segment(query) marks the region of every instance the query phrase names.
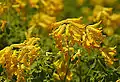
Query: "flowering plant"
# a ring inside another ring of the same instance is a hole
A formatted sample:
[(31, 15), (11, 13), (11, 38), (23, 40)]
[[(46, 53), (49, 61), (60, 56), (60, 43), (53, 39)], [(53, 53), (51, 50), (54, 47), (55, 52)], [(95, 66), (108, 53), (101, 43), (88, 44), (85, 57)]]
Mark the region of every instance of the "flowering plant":
[(78, 0), (1, 0), (0, 3), (0, 81), (3, 82), (119, 82), (120, 76), (120, 32), (119, 23), (120, 15), (119, 8), (120, 10), (119, 0)]

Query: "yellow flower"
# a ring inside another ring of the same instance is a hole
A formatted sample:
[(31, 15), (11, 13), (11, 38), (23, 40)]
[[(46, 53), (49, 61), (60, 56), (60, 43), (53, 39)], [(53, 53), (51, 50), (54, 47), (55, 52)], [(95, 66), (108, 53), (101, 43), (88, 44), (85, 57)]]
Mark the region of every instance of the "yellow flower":
[(109, 36), (113, 34), (114, 34), (115, 30), (119, 27), (120, 23), (119, 25), (120, 15), (120, 14), (115, 14), (113, 13), (112, 15), (112, 8), (109, 8), (98, 5), (96, 5), (93, 11), (93, 15), (90, 20), (96, 22), (100, 21), (101, 19), (102, 23), (101, 24), (103, 25), (103, 29), (104, 31), (103, 32)]
[(5, 26), (7, 22), (6, 20), (1, 20), (2, 25), (1, 26), (2, 31), (4, 31), (5, 27)]
[(71, 61), (71, 62), (76, 63), (80, 62), (79, 61), (79, 57), (81, 56), (80, 52), (80, 48), (76, 54), (72, 56)]
[[(60, 46), (62, 45), (63, 47), (68, 45), (67, 41), (69, 41), (69, 45), (72, 45), (70, 46), (74, 45), (75, 42), (84, 47), (89, 48), (91, 47), (96, 48), (96, 47), (99, 48), (102, 41), (103, 41), (104, 37), (102, 34), (102, 32), (101, 28), (95, 28), (98, 27), (100, 25), (101, 21), (95, 24), (91, 25), (87, 25), (81, 24), (81, 18), (75, 18), (71, 19), (67, 19), (59, 22), (54, 23), (51, 25), (51, 29), (53, 29), (53, 33), (50, 34), (53, 35), (56, 41), (56, 43), (59, 47)], [(61, 42), (65, 42), (64, 43), (60, 43), (60, 38), (61, 38)], [(59, 37), (60, 35), (61, 37)], [(97, 36), (94, 36), (95, 35)]]
[(120, 79), (119, 79), (115, 82), (120, 82)]
[(58, 80), (60, 80), (60, 78), (58, 74), (57, 73), (53, 73), (53, 77)]
[(73, 73), (69, 71), (68, 72), (67, 79), (68, 81), (72, 80)]
[[(39, 38), (30, 38), (26, 40), (22, 43), (20, 44), (12, 44), (11, 46), (7, 47), (0, 51), (0, 63), (2, 64), (3, 68), (7, 69), (6, 70), (6, 73), (8, 77), (8, 79), (11, 79), (14, 74), (17, 76), (17, 82), (25, 81), (24, 76), (24, 70), (30, 70), (30, 66), (33, 62), (39, 55), (38, 50), (41, 48), (37, 47), (37, 43), (39, 40)], [(14, 47), (16, 49), (17, 47), (17, 50), (13, 50)], [(32, 60), (30, 59), (33, 58)]]
[(66, 80), (70, 81), (72, 78), (72, 72), (69, 71), (67, 63), (62, 60), (58, 60), (54, 63), (57, 73), (54, 73), (54, 77), (58, 80), (64, 80), (65, 76), (66, 78)]
[(5, 6), (7, 5), (3, 2), (0, 2), (0, 15), (1, 17), (3, 13), (4, 14), (8, 7), (9, 6)]
[(108, 65), (112, 65), (113, 64), (115, 59), (114, 58), (114, 57), (116, 53), (115, 47), (104, 47), (100, 49), (101, 53)]
[(30, 20), (30, 25), (35, 25), (35, 24), (45, 28), (47, 28), (49, 24), (50, 25), (52, 22), (53, 24), (56, 20), (56, 18), (54, 17), (48, 16), (50, 15), (43, 13), (45, 12), (42, 12), (38, 13), (34, 15), (33, 16), (31, 22)]
[(92, 25), (88, 25), (86, 28), (85, 33), (83, 37), (83, 46), (85, 46), (86, 48), (89, 47), (87, 48), (92, 47), (94, 48), (97, 47), (99, 48), (101, 43), (103, 42), (104, 37), (101, 32), (102, 32), (101, 28), (97, 28), (99, 29), (95, 28), (98, 27), (100, 25), (101, 21), (97, 23)]
[(28, 4), (23, 0), (16, 0), (16, 3), (20, 5), (21, 8), (23, 8)]
[(63, 8), (63, 0), (41, 0), (41, 2), (43, 5), (41, 8), (44, 12), (51, 16), (56, 16), (56, 14), (60, 12)]

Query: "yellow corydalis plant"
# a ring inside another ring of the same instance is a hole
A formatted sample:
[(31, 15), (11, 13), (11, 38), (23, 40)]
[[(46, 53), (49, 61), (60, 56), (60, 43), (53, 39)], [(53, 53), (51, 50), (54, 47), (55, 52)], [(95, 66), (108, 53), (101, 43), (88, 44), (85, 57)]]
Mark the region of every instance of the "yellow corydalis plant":
[[(59, 79), (62, 80), (63, 80), (62, 78), (66, 79), (66, 80), (70, 81), (72, 76), (72, 72), (70, 72), (69, 66), (71, 62), (76, 63), (73, 65), (76, 65), (79, 60), (77, 59), (81, 56), (80, 51), (80, 50), (75, 54), (73, 46), (76, 42), (77, 43), (82, 46), (89, 49), (92, 48), (100, 48), (100, 45), (104, 37), (103, 36), (101, 32), (101, 29), (97, 29), (96, 27), (101, 23), (101, 21), (93, 25), (88, 25), (82, 24), (82, 17), (78, 18), (68, 19), (62, 21), (51, 24), (51, 27), (50, 27), (52, 30), (51, 36), (52, 34), (56, 42), (56, 45), (63, 54), (63, 58), (61, 62), (64, 62), (64, 67), (67, 67), (62, 70), (62, 67), (58, 69), (55, 70), (57, 70), (56, 77), (59, 76)], [(55, 67), (58, 68), (59, 66), (58, 67), (55, 63)], [(67, 77), (71, 78), (68, 80)], [(67, 70), (68, 70), (68, 72), (64, 71)], [(56, 63), (59, 61), (54, 62)], [(96, 36), (93, 35), (96, 34)]]
[(41, 0), (39, 1), (40, 3), (40, 12), (38, 12), (35, 14), (33, 16), (30, 22), (29, 23), (29, 28), (27, 34), (26, 32), (26, 37), (36, 36), (38, 35), (32, 35), (33, 30), (36, 28), (39, 30), (40, 28), (41, 30), (41, 27), (48, 31), (50, 31), (49, 27), (47, 27), (51, 25), (49, 24), (56, 22), (56, 17), (59, 12), (63, 9), (63, 0), (56, 0), (58, 1), (54, 0)]
[(112, 8), (108, 8), (98, 5), (96, 5), (93, 11), (93, 15), (94, 17), (93, 21), (95, 22), (103, 19), (103, 23), (104, 22), (106, 22), (104, 20), (107, 19), (105, 20), (109, 19), (109, 18), (112, 13)]
[[(62, 60), (63, 61), (59, 60), (56, 60), (58, 61), (54, 62), (54, 64), (56, 68), (57, 72), (55, 73), (53, 73), (53, 75), (55, 78), (55, 79), (63, 81), (66, 80), (64, 81), (69, 82), (72, 78), (72, 71), (71, 73), (68, 67), (68, 64)], [(66, 75), (66, 73), (67, 73), (67, 74)], [(65, 77), (66, 77), (66, 78), (65, 79)]]
[(70, 64), (72, 63), (73, 68), (78, 62), (79, 64), (80, 60), (77, 60), (80, 58), (81, 54), (80, 55), (80, 50), (78, 50), (78, 51), (75, 55), (74, 52), (75, 54), (74, 49), (73, 47), (63, 47), (63, 51), (62, 52), (60, 51), (57, 53), (62, 56), (64, 56), (62, 58), (57, 60), (58, 61), (54, 61), (54, 63), (53, 63), (56, 69), (56, 70), (53, 74), (54, 78), (58, 80), (63, 81), (70, 82), (72, 80), (72, 76), (73, 74), (71, 70)]
[(0, 16), (2, 16), (5, 12), (7, 10), (7, 6), (6, 6), (5, 2), (1, 2), (0, 0)]
[(107, 47), (105, 46), (100, 49), (102, 55), (105, 59), (105, 61), (106, 61), (108, 65), (112, 65), (114, 62), (114, 61), (118, 60), (114, 58), (114, 57), (116, 53), (115, 47)]
[(34, 15), (29, 23), (29, 27), (30, 27), (26, 33), (26, 37), (29, 38), (33, 36), (36, 37), (40, 35), (36, 33), (37, 34), (34, 34), (32, 33), (35, 28), (39, 30), (39, 29), (43, 28), (49, 30), (49, 28), (47, 28), (50, 24), (55, 22), (56, 21), (56, 17), (52, 17), (47, 14), (46, 14), (42, 12), (38, 13)]
[(13, 6), (16, 7), (23, 8), (27, 5), (28, 5), (29, 3), (30, 7), (38, 8), (40, 7), (36, 4), (40, 1), (38, 0), (14, 0), (14, 2)]
[(108, 8), (97, 5), (97, 7), (96, 5), (93, 11), (93, 15), (91, 19), (89, 19), (95, 22), (99, 22), (98, 21), (102, 20), (102, 24), (104, 25), (103, 28), (104, 26), (103, 30), (106, 34), (110, 36), (111, 35), (113, 34), (116, 29), (117, 29), (120, 24), (119, 23), (120, 18), (120, 14), (115, 14), (113, 13), (112, 15), (112, 8)]
[(24, 11), (26, 4), (27, 6), (27, 1), (25, 0), (12, 0), (14, 1), (9, 1), (10, 4), (12, 8), (14, 8), (19, 15), (21, 13), (22, 11), (22, 13), (26, 11)]
[(0, 22), (2, 23), (1, 26), (0, 26), (2, 31), (4, 31), (5, 27), (5, 26), (7, 22), (6, 20), (1, 20)]
[(63, 0), (41, 0), (42, 5), (41, 9), (42, 9), (44, 13), (45, 11), (48, 15), (52, 16), (56, 16), (63, 8)]
[(56, 21), (56, 17), (52, 17), (47, 14), (46, 14), (42, 12), (35, 14), (29, 24), (30, 26), (34, 25), (46, 28), (49, 27), (47, 26), (54, 22)]
[(0, 64), (2, 64), (3, 68), (7, 69), (5, 71), (7, 75), (8, 79), (12, 79), (12, 76), (15, 75), (17, 76), (17, 82), (21, 82), (21, 81), (25, 82), (25, 80), (24, 75), (25, 77), (24, 70), (28, 71), (26, 70), (30, 70), (30, 65), (32, 65), (32, 64), (37, 57), (39, 56), (39, 52), (40, 48), (39, 49), (37, 42), (41, 39), (37, 38), (29, 38), (29, 39), (24, 41), (23, 43), (19, 44), (12, 44), (11, 46), (7, 47), (0, 51)]
[[(106, 48), (102, 48), (101, 43), (103, 43), (105, 37), (102, 33), (102, 30), (100, 26), (100, 28), (96, 28), (100, 25), (101, 21), (100, 21), (97, 23), (90, 25), (86, 25), (81, 23), (81, 18), (75, 18), (71, 19), (67, 19), (59, 22), (54, 23), (51, 25), (51, 29), (53, 29), (53, 30), (51, 34), (51, 36), (52, 34), (56, 42), (56, 46), (61, 50), (59, 51), (65, 52), (65, 48), (72, 47), (73, 47), (74, 44), (77, 43), (82, 46), (89, 51), (90, 49), (94, 49), (97, 48), (101, 53), (104, 57), (108, 64), (109, 63), (114, 61), (114, 58), (113, 60), (116, 50), (115, 52), (115, 48), (112, 49), (113, 48), (111, 48), (109, 47), (110, 50), (108, 50), (106, 52), (107, 46)], [(112, 56), (113, 57), (109, 57), (110, 53)], [(111, 49), (113, 50), (111, 52)], [(111, 64), (113, 64), (112, 62)]]
[[(98, 47), (100, 47), (101, 42), (103, 41), (104, 37), (101, 32), (103, 31), (99, 28), (95, 28), (101, 23), (101, 21), (95, 24), (91, 25), (86, 25), (81, 23), (81, 18), (75, 18), (71, 19), (67, 19), (60, 22), (53, 23), (51, 26), (51, 29), (53, 29), (53, 33), (52, 34), (54, 37), (56, 41), (58, 48), (59, 46), (60, 50), (62, 45), (63, 47), (67, 44), (62, 44), (67, 41), (69, 41), (69, 45), (73, 46), (76, 42), (80, 45), (81, 45), (87, 48)], [(63, 40), (64, 37), (64, 41)], [(97, 36), (94, 36), (95, 35)]]
[(23, 8), (27, 5), (26, 0), (15, 0), (15, 3), (18, 4), (19, 4), (19, 6)]

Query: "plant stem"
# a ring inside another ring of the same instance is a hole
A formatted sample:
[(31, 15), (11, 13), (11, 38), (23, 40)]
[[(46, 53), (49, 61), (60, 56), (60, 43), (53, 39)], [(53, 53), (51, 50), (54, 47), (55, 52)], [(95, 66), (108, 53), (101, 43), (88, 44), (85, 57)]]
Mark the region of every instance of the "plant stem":
[[(68, 64), (66, 71), (65, 77), (64, 78), (64, 82), (66, 82), (66, 78), (69, 70), (70, 60), (71, 62), (71, 57), (69, 51), (69, 40), (67, 38), (67, 42), (68, 54), (69, 58), (68, 59), (67, 66)], [(68, 38), (69, 38), (69, 37), (68, 36)]]

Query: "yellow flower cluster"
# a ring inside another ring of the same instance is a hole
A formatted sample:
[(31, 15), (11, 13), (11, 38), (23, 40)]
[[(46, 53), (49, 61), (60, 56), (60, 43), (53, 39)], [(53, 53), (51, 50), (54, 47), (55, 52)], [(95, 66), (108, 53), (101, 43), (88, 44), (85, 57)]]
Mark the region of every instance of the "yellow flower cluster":
[(104, 27), (103, 31), (108, 35), (112, 35), (117, 28), (120, 24), (119, 23), (120, 18), (120, 14), (112, 14), (112, 8), (106, 8), (98, 5), (96, 6), (95, 7), (93, 11), (93, 16), (91, 20), (95, 22), (97, 22), (101, 20), (102, 20), (102, 25), (103, 23)]
[[(56, 42), (56, 46), (64, 53), (64, 58), (65, 60), (69, 60), (69, 57), (74, 58), (70, 60), (75, 60), (74, 54), (73, 57), (68, 54), (70, 50), (70, 46), (72, 51), (73, 50), (72, 54), (74, 53), (74, 49), (72, 49), (73, 45), (76, 43), (77, 43), (82, 46), (89, 51), (89, 50), (93, 48), (94, 50), (95, 48), (99, 50), (104, 57), (108, 64), (113, 64), (114, 58), (115, 52), (116, 54), (115, 48), (107, 47), (109, 48), (105, 47), (103, 47), (102, 48), (101, 43), (103, 43), (105, 37), (102, 33), (102, 32), (101, 28), (96, 28), (100, 25), (101, 21), (92, 25), (88, 25), (82, 24), (81, 18), (75, 18), (71, 19), (67, 19), (59, 22), (54, 23), (51, 25), (51, 29), (53, 29), (53, 32), (51, 34), (54, 38)], [(65, 55), (67, 49), (68, 53), (66, 54)], [(78, 57), (81, 56), (79, 53)]]
[[(60, 22), (53, 23), (51, 27), (51, 30), (53, 27), (53, 32), (52, 34), (54, 37), (56, 41), (58, 49), (59, 47), (61, 51), (63, 49), (61, 48), (68, 45), (64, 44), (62, 43), (64, 43), (68, 41), (69, 41), (69, 45), (73, 46), (75, 43), (76, 42), (80, 45), (84, 46), (85, 48), (89, 48), (100, 47), (101, 42), (103, 41), (104, 37), (101, 32), (101, 29), (95, 27), (100, 26), (98, 25), (102, 22), (101, 21), (95, 24), (91, 25), (86, 25), (81, 23), (81, 18), (75, 18), (71, 19), (67, 19)], [(64, 42), (63, 40), (64, 38)]]
[(49, 30), (48, 26), (52, 23), (56, 21), (56, 17), (52, 17), (47, 14), (43, 13), (45, 12), (42, 12), (38, 13), (34, 15), (33, 15), (32, 19), (29, 23), (29, 28), (27, 32), (26, 33), (26, 37), (29, 38), (33, 36), (36, 37), (40, 35), (36, 33), (34, 34), (33, 35), (34, 29), (40, 30), (41, 28), (41, 27), (45, 29), (45, 30)]
[(14, 3), (15, 5), (12, 6), (15, 6), (16, 4), (16, 8), (17, 7), (24, 8), (27, 4), (26, 5), (26, 0), (14, 0), (15, 2)]
[(104, 45), (104, 47), (100, 49), (102, 55), (105, 59), (106, 62), (107, 60), (108, 65), (111, 65), (115, 62), (112, 62), (117, 60), (114, 58), (114, 57), (116, 53), (115, 47), (105, 47)]
[(12, 79), (12, 76), (15, 75), (17, 76), (17, 82), (21, 82), (21, 81), (25, 82), (24, 75), (25, 77), (24, 70), (28, 71), (26, 70), (30, 70), (30, 65), (32, 65), (32, 64), (37, 57), (39, 56), (39, 52), (40, 48), (38, 47), (36, 46), (38, 46), (37, 43), (39, 40), (39, 38), (29, 38), (29, 39), (24, 41), (24, 43), (18, 44), (12, 44), (11, 46), (7, 47), (0, 51), (0, 64), (2, 64), (3, 68), (7, 69), (5, 71), (7, 74), (8, 79)]
[[(69, 82), (72, 78), (72, 71), (71, 73), (68, 67), (68, 64), (65, 62), (60, 60), (56, 60), (58, 61), (54, 62), (54, 64), (56, 68), (57, 72), (52, 75), (58, 80), (62, 80), (60, 81), (66, 80), (64, 81)], [(65, 79), (65, 77), (66, 77), (66, 78)]]
[(33, 16), (29, 24), (30, 29), (29, 27), (27, 34), (27, 37), (33, 36), (31, 33), (31, 31), (35, 28), (36, 28), (40, 29), (41, 27), (46, 29), (49, 30), (51, 30), (47, 27), (51, 25), (49, 24), (56, 22), (56, 17), (59, 12), (63, 9), (63, 1), (61, 0), (40, 0), (41, 5), (40, 6), (40, 12), (39, 12), (34, 15)]
[(6, 3), (0, 2), (0, 16), (6, 11), (7, 7), (5, 4)]
[(54, 62), (54, 65), (56, 69), (56, 72), (53, 73), (53, 75), (55, 79), (63, 81), (63, 80), (67, 82), (70, 82), (72, 80), (72, 76), (73, 74), (71, 70), (70, 65), (72, 63), (74, 67), (78, 62), (79, 64), (80, 60), (81, 59), (79, 59), (81, 55), (80, 52), (80, 51), (79, 49), (77, 53), (76, 54), (73, 47), (63, 47), (63, 51), (61, 52), (62, 51), (58, 52), (58, 54), (64, 56), (62, 58)]
[[(35, 14), (32, 19), (34, 19), (30, 21), (30, 25), (34, 25), (35, 24), (39, 26), (47, 28), (48, 26), (49, 25), (54, 22), (56, 21), (56, 17), (52, 17), (47, 14), (46, 14), (42, 12)], [(46, 19), (47, 19), (47, 20), (46, 21)]]
[(14, 0), (14, 2), (12, 2), (12, 6), (13, 8), (17, 8), (18, 12), (19, 11), (24, 8), (29, 4), (31, 8), (32, 7), (38, 8), (40, 7), (36, 4), (40, 1), (38, 0)]
[[(63, 58), (60, 62), (59, 60), (55, 62), (55, 65), (57, 72), (56, 74), (55, 72), (55, 74), (58, 79), (63, 80), (66, 76), (66, 78), (68, 81), (72, 79), (72, 72), (70, 72), (69, 65), (70, 62), (76, 63), (80, 61), (78, 59), (81, 55), (79, 49), (78, 52), (75, 54), (73, 46), (75, 43), (79, 43), (77, 44), (81, 45), (86, 48), (95, 48), (95, 47), (99, 48), (102, 41), (104, 37), (103, 36), (101, 32), (101, 30), (96, 28), (101, 22), (99, 22), (93, 25), (88, 25), (82, 24), (82, 20), (81, 20), (82, 18), (81, 17), (79, 18), (67, 19), (59, 22), (53, 23), (51, 26), (51, 28), (53, 31), (51, 34), (54, 38), (56, 42), (56, 45), (60, 50), (63, 54)], [(59, 65), (57, 65), (56, 64), (58, 64), (59, 61)], [(96, 34), (96, 36), (93, 35)], [(68, 70), (68, 72), (65, 71)], [(76, 65), (75, 63), (74, 65)], [(63, 65), (65, 66), (62, 66)], [(59, 75), (59, 78), (58, 77)]]
[(26, 21), (26, 12), (25, 8), (28, 3), (28, 1), (26, 0), (9, 0), (3, 1), (4, 0), (0, 1), (0, 15), (1, 15), (5, 16), (2, 14), (6, 14), (5, 15), (12, 12), (10, 12), (11, 10), (11, 9), (16, 11), (17, 14), (19, 14), (21, 19), (25, 21)]
[(1, 20), (0, 22), (2, 23), (1, 26), (0, 26), (2, 31), (4, 31), (5, 26), (7, 22), (6, 20)]
[(63, 9), (63, 0), (41, 0), (42, 5), (43, 3), (42, 9), (44, 12), (51, 16), (54, 16)]

